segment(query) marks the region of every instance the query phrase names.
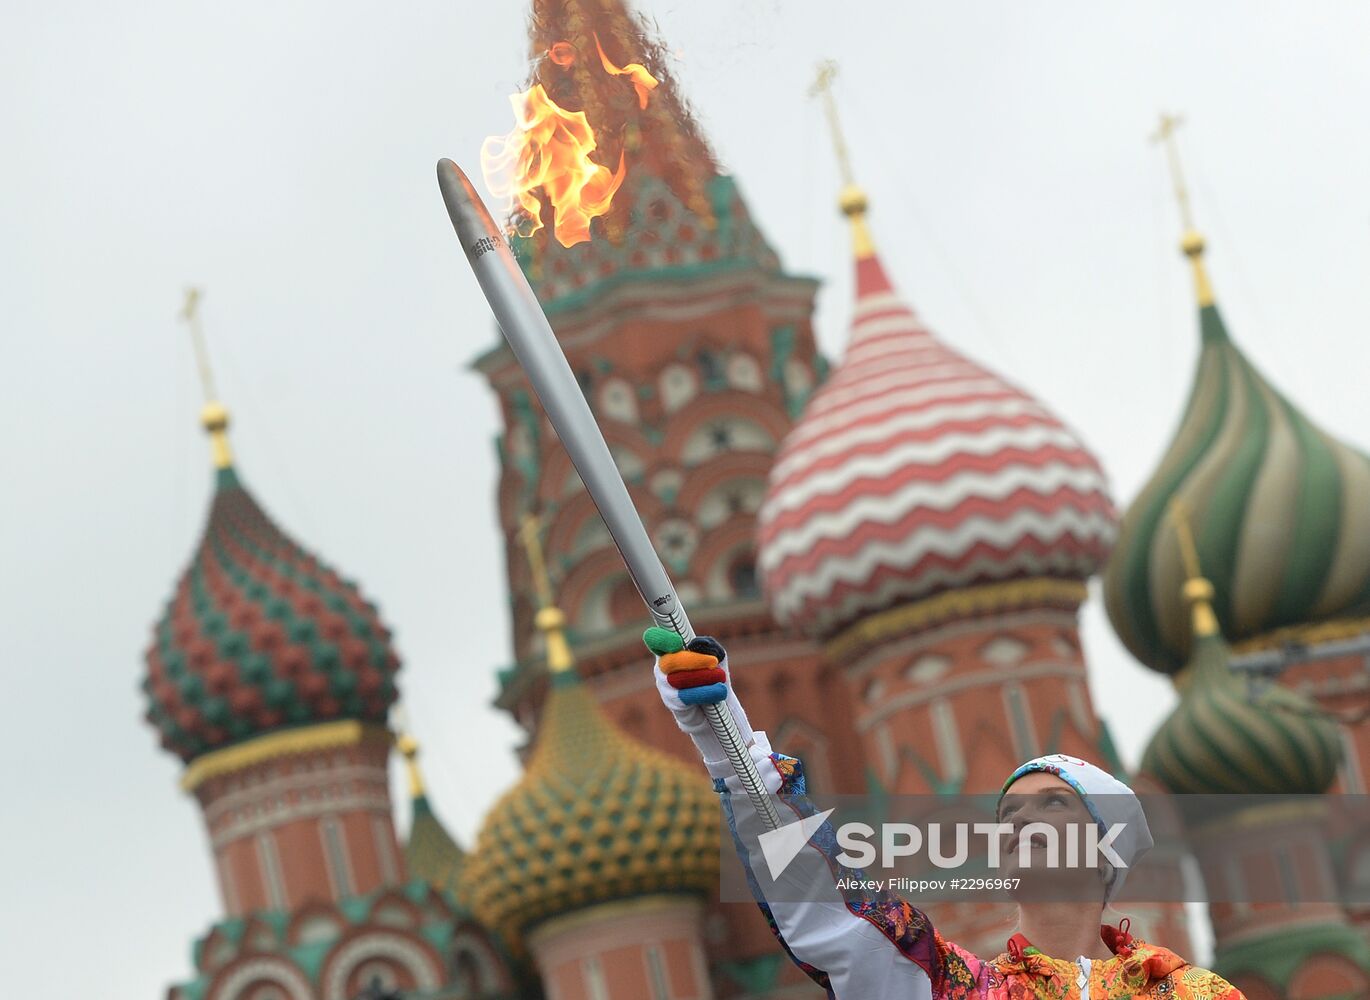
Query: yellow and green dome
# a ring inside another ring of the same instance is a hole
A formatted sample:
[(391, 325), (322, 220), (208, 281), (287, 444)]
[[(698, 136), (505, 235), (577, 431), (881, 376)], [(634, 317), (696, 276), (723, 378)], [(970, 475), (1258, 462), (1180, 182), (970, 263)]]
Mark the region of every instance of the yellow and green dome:
[(1179, 705), (1154, 735), (1143, 756), (1142, 770), (1155, 776), (1172, 792), (1186, 794), (1317, 794), (1325, 792), (1334, 780), (1342, 756), (1338, 726), (1302, 695), (1268, 681), (1259, 691), (1230, 668), (1228, 647), (1219, 629), (1210, 602), (1214, 590), (1206, 579), (1196, 578), (1185, 583), (1183, 598), (1192, 604), (1194, 642), (1190, 660), (1180, 675), (1184, 687)]
[(516, 941), (540, 921), (596, 904), (651, 893), (706, 894), (717, 882), (719, 865), (718, 802), (706, 778), (694, 769), (630, 738), (606, 719), (590, 693), (580, 684), (573, 668), (554, 672), (531, 759), (521, 780), (491, 810), (461, 873), (462, 896), (482, 923)]
[(411, 825), (404, 851), (406, 869), (410, 879), (420, 879), (436, 889), (450, 894), (464, 905), (460, 895), (460, 878), (467, 856), (439, 819), (432, 806), (417, 761), (420, 746), (412, 735), (405, 733), (397, 738), (396, 745), (405, 759), (408, 773), (411, 807)]
[(1370, 458), (1323, 432), (1271, 384), (1232, 341), (1213, 299), (1202, 263), (1203, 239), (1191, 231), (1182, 246), (1194, 265), (1198, 285), (1202, 344), (1197, 374), (1180, 425), (1155, 473), (1126, 513), (1104, 578), (1106, 607), (1116, 633), (1142, 663), (1165, 674), (1178, 672), (1190, 658), (1190, 637), (1181, 590), (1185, 581), (1173, 525), (1164, 515), (1173, 500), (1181, 500), (1191, 512), (1201, 562), (1214, 588), (1214, 609), (1226, 637), (1236, 643), (1315, 626), (1370, 631)]

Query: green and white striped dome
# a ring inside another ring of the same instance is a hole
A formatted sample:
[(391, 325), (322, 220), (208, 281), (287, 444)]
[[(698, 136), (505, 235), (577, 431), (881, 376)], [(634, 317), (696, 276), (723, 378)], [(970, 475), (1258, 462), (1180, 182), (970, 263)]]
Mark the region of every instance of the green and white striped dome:
[(1208, 605), (1214, 590), (1205, 579), (1191, 579), (1184, 586), (1185, 597), (1194, 604), (1193, 654), (1183, 673), (1186, 680), (1180, 703), (1156, 732), (1143, 755), (1142, 770), (1157, 777), (1171, 792), (1182, 794), (1322, 794), (1335, 779), (1342, 753), (1338, 726), (1304, 696), (1269, 681), (1253, 682), (1236, 674), (1229, 665), (1229, 651)]
[(1212, 297), (1202, 265), (1203, 240), (1192, 232), (1183, 243), (1198, 277), (1202, 344), (1197, 374), (1178, 430), (1153, 476), (1124, 515), (1118, 540), (1104, 575), (1106, 608), (1117, 634), (1141, 663), (1166, 674), (1180, 670), (1189, 658), (1190, 634), (1181, 590), (1186, 578), (1167, 508), (1178, 498), (1190, 511), (1202, 565), (1215, 590), (1214, 606), (1224, 634), (1235, 644), (1290, 629), (1339, 622), (1348, 633), (1370, 626), (1370, 458), (1319, 429), (1266, 379), (1231, 340)]

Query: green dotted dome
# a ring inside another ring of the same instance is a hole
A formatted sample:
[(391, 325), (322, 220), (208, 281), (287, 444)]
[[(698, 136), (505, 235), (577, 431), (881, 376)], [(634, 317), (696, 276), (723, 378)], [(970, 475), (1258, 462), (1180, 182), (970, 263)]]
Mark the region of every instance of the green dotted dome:
[(187, 762), (203, 753), (280, 727), (343, 719), (383, 723), (396, 696), (395, 676), (399, 663), (375, 606), (364, 599), (356, 587), (290, 539), (267, 517), (230, 468), (221, 469), (203, 538), (155, 629), (142, 687), (148, 699), (147, 720), (158, 730), (163, 745)]

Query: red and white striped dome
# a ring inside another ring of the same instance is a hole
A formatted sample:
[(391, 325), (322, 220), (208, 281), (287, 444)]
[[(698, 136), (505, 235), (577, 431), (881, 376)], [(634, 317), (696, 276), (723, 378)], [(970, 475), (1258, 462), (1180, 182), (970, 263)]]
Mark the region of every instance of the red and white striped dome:
[(763, 586), (777, 621), (826, 638), (867, 615), (947, 590), (1018, 578), (1043, 577), (1084, 580), (1102, 566), (1116, 533), (1116, 516), (1099, 463), (1040, 402), (938, 341), (896, 294), (865, 234), (859, 213), (852, 212), (857, 228), (857, 292), (852, 332), (843, 361), (814, 396), (779, 451), (759, 520), (759, 566)]

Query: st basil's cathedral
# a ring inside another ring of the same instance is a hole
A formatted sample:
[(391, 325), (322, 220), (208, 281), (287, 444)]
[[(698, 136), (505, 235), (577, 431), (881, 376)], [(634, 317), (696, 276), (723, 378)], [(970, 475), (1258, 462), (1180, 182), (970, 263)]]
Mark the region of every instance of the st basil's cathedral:
[[(1148, 484), (1120, 514), (1099, 458), (1035, 396), (921, 321), (880, 259), (864, 193), (848, 175), (838, 202), (852, 229), (855, 294), (845, 352), (832, 366), (816, 349), (812, 324), (817, 281), (788, 272), (692, 118), (654, 42), (623, 0), (532, 0), (534, 78), (558, 104), (604, 123), (603, 163), (627, 151), (635, 162), (593, 241), (564, 249), (545, 230), (512, 240), (695, 626), (728, 648), (739, 694), (776, 746), (803, 758), (815, 788), (838, 793), (945, 794), (993, 789), (1021, 760), (1059, 750), (1126, 772), (1092, 703), (1077, 623), (1089, 580), (1100, 575), (1110, 622), (1140, 664), (1174, 679), (1179, 704), (1152, 736), (1133, 785), (1179, 793), (1364, 793), (1370, 753), (1370, 459), (1319, 427), (1248, 359), (1223, 321), (1186, 197), (1182, 247), (1197, 287), (1198, 359), (1188, 402)], [(184, 765), (181, 786), (200, 803), (224, 913), (191, 946), (192, 969), (167, 1000), (715, 1000), (817, 997), (820, 991), (783, 955), (755, 906), (718, 902), (718, 804), (689, 741), (664, 719), (641, 640), (644, 610), (608, 533), (504, 342), (474, 359), (501, 412), (497, 517), (505, 548), (513, 665), (500, 670), (498, 704), (526, 733), (523, 778), (493, 805), (475, 842), (463, 848), (446, 830), (424, 783), (415, 735), (393, 728), (400, 666), (382, 616), (360, 588), (272, 521), (230, 452), (227, 409), (214, 399), (203, 410), (217, 482), (203, 534), (153, 633), (143, 683), (149, 724)], [(1329, 902), (1282, 905), (1212, 904), (1215, 968), (1253, 1000), (1328, 1000), (1370, 992), (1370, 912)], [(1329, 857), (1310, 817), (1244, 807), (1198, 833), (1205, 879), (1286, 878), (1305, 900), (1370, 883), (1370, 844), (1350, 830)], [(559, 42), (597, 39), (610, 59), (645, 62), (661, 84), (645, 107), (592, 60), (537, 60)], [(965, 904), (938, 908), (938, 929), (980, 954), (998, 954), (1008, 933), (1001, 907)], [(1184, 907), (1152, 904), (1130, 912), (1137, 933), (1191, 952)], [(400, 841), (386, 773), (396, 749), (409, 773), (408, 839)]]

